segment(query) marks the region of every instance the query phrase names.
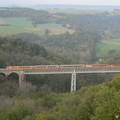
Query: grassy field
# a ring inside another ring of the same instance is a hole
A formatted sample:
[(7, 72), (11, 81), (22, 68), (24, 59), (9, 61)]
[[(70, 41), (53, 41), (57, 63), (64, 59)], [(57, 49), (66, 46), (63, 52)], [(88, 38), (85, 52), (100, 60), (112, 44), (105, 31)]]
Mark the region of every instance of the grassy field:
[(120, 40), (118, 39), (116, 40), (102, 40), (102, 42), (101, 43), (97, 43), (96, 46), (97, 53), (97, 57), (101, 57), (107, 55), (109, 50), (116, 50), (116, 51), (120, 50)]
[(28, 32), (28, 30), (22, 27), (10, 26), (0, 26), (0, 35), (4, 35), (2, 36), (8, 35), (15, 34), (23, 32)]
[(113, 39), (109, 40), (102, 40), (102, 43), (112, 45), (120, 45), (120, 39)]
[(4, 21), (8, 24), (12, 25), (13, 26), (19, 26), (32, 27), (33, 25), (32, 26), (32, 21), (27, 20), (27, 18), (25, 18), (19, 17), (21, 18), (17, 17), (13, 17), (15, 18), (4, 18)]
[[(12, 26), (22, 26), (29, 27), (33, 27), (32, 22), (33, 21), (30, 21), (25, 18), (13, 17), (15, 18), (7, 18), (1, 19), (1, 22), (4, 22), (11, 25)], [(66, 30), (66, 28), (59, 24), (40, 24), (36, 27), (45, 28), (65, 28)]]
[[(90, 10), (76, 9), (48, 9), (50, 10), (45, 10), (48, 11), (50, 13), (57, 13), (61, 12), (59, 13), (72, 14), (81, 14), (79, 15), (86, 14), (92, 14), (101, 13), (105, 11), (106, 10)], [(110, 10), (107, 12), (111, 13), (114, 11)]]
[(44, 28), (65, 28), (66, 30), (66, 27), (64, 27), (60, 24), (39, 24), (39, 27)]
[(9, 24), (12, 26), (0, 26), (0, 35), (4, 35), (2, 36), (8, 35), (21, 33), (26, 32), (40, 34), (40, 35), (45, 34), (45, 30), (48, 29), (50, 30), (50, 34), (62, 34), (68, 31), (69, 33), (73, 33), (75, 31), (71, 29), (68, 29), (59, 24), (41, 24), (36, 27), (37, 28), (33, 27), (32, 22), (33, 21), (30, 21), (25, 18), (13, 17), (15, 18), (0, 18), (0, 23), (1, 25), (5, 24)]
[(6, 24), (3, 18), (0, 18), (0, 25), (2, 25)]
[(0, 8), (0, 10), (7, 10), (4, 8)]
[[(41, 28), (37, 27), (39, 28), (27, 27), (12, 26), (0, 26), (0, 35), (2, 35), (2, 36), (15, 34), (27, 32), (31, 33), (35, 33), (40, 35), (45, 34), (45, 32), (46, 28)], [(52, 28), (48, 30), (52, 31), (51, 32), (51, 34), (60, 34), (64, 33), (68, 31), (68, 32), (72, 33), (75, 31), (70, 29), (55, 28)]]

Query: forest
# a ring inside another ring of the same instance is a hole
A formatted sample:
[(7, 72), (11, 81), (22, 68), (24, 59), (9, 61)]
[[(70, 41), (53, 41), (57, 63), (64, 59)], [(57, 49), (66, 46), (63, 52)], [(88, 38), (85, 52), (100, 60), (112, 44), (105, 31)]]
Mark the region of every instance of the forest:
[[(97, 120), (100, 118), (104, 120), (109, 119), (107, 120), (118, 119), (120, 115), (120, 100), (119, 96), (120, 92), (120, 75), (112, 74), (78, 74), (77, 77), (77, 91), (70, 93), (70, 83), (71, 75), (31, 75), (27, 76), (27, 83), (21, 87), (18, 86), (18, 77), (16, 74), (12, 74), (6, 79), (4, 75), (0, 73), (0, 120), (31, 120), (62, 120), (60, 119), (67, 120), (84, 120), (82, 119), (91, 120)], [(0, 62), (0, 67), (5, 69), (6, 65), (29, 65), (37, 63), (38, 64), (68, 64), (66, 63), (72, 64), (79, 61), (71, 60), (63, 56), (53, 53), (49, 51), (49, 52), (43, 47), (23, 40), (18, 38), (12, 37), (0, 37), (0, 48), (1, 53)], [(115, 62), (116, 58), (111, 60)], [(112, 111), (107, 113), (107, 110)], [(103, 113), (104, 110), (104, 115)]]
[[(12, 24), (8, 24), (3, 20), (6, 18), (26, 18), (26, 20), (31, 21), (33, 26), (28, 29), (38, 29), (40, 24), (58, 24), (64, 27), (68, 30), (62, 33), (60, 32), (56, 34), (48, 27), (44, 28), (44, 32), (20, 32), (16, 34), (0, 35), (0, 68), (5, 68), (6, 66), (23, 65), (50, 65), (73, 64), (120, 64), (120, 25), (119, 27), (120, 16), (119, 12), (111, 11), (105, 11), (97, 12), (93, 14), (87, 13), (88, 14), (69, 13), (65, 13), (61, 11), (53, 12), (42, 10), (36, 10), (29, 8), (20, 8), (14, 7), (12, 8), (0, 8), (0, 27), (6, 27), (10, 29), (12, 27), (16, 27)], [(70, 93), (71, 78), (71, 74), (63, 75), (26, 75), (27, 83), (21, 87), (18, 86), (18, 75), (14, 73), (7, 78), (2, 74), (0, 74), (0, 120), (100, 120), (116, 120), (120, 119), (120, 75), (116, 73), (112, 74), (99, 74), (77, 74), (77, 91)], [(21, 29), (23, 27), (18, 25), (17, 29)], [(57, 29), (55, 27), (55, 32)], [(105, 49), (102, 51), (103, 47)]]
[(33, 39), (29, 33), (23, 33), (15, 35), (12, 36), (16, 37), (21, 38), (26, 41), (30, 41), (34, 43), (36, 43), (40, 45), (45, 47), (48, 50), (52, 51), (52, 52), (60, 54), (75, 60), (82, 61), (84, 63), (92, 63), (97, 60), (96, 55), (97, 53), (95, 49), (97, 43), (99, 43), (101, 39), (101, 36), (96, 32), (91, 31), (88, 30), (84, 31), (77, 31), (72, 34), (68, 33), (70, 32), (63, 33), (65, 34), (55, 35), (47, 35), (38, 37), (37, 35), (31, 35), (34, 36), (35, 36)]
[[(21, 88), (17, 88), (15, 82), (14, 84), (14, 88), (9, 82), (7, 87), (4, 86), (4, 95), (0, 95), (0, 120), (74, 120), (96, 120), (100, 119), (105, 120), (118, 120), (120, 117), (120, 75), (115, 76), (111, 81), (107, 81), (101, 84), (94, 86), (83, 87), (79, 90), (75, 92), (67, 93), (55, 93), (51, 92), (47, 94), (40, 92), (36, 91), (36, 87), (29, 84), (26, 85), (26, 87), (24, 86)], [(6, 96), (5, 88), (7, 89), (8, 87), (9, 86), (10, 87), (9, 94), (8, 91)], [(9, 96), (11, 91), (13, 96)], [(3, 89), (0, 90), (3, 91)]]

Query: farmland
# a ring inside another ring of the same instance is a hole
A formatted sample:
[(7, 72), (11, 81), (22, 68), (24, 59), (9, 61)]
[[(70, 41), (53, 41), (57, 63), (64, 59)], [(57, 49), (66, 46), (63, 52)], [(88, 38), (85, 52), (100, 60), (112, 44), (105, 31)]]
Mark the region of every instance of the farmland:
[(108, 55), (109, 50), (113, 50), (118, 51), (120, 50), (120, 40), (118, 39), (115, 40), (113, 39), (109, 40), (102, 40), (101, 43), (97, 43), (96, 46), (97, 53), (97, 57), (102, 57), (106, 55)]
[[(21, 33), (26, 32), (40, 34), (40, 35), (44, 34), (46, 29), (49, 29), (50, 30), (50, 34), (61, 34), (66, 32), (67, 31), (71, 33), (72, 33), (75, 31), (71, 29), (68, 29), (59, 24), (40, 24), (35, 27), (33, 27), (32, 23), (33, 22), (26, 19), (28, 18), (18, 17), (12, 17), (10, 18), (0, 18), (0, 35), (4, 35), (2, 36), (8, 35)], [(11, 26), (4, 26), (2, 25), (6, 25), (7, 24)]]
[(15, 34), (23, 32), (28, 32), (30, 31), (22, 27), (10, 26), (0, 26), (0, 35), (4, 35), (2, 36), (8, 35)]
[[(90, 10), (76, 9), (48, 9), (50, 10), (45, 10), (48, 11), (50, 13), (57, 13), (61, 12), (59, 13), (72, 14), (77, 14), (82, 15), (85, 14), (83, 15), (88, 14), (92, 14), (101, 13), (105, 11), (103, 10)], [(110, 13), (113, 11), (109, 10)]]
[(13, 26), (21, 26), (32, 27), (32, 21), (27, 20), (27, 18), (17, 17), (10, 18), (12, 17), (8, 18), (4, 18), (4, 21), (8, 24), (9, 24)]
[(62, 28), (66, 29), (66, 27), (61, 26), (63, 25), (57, 24), (39, 24), (39, 27), (44, 28)]
[(5, 25), (6, 24), (3, 18), (0, 18), (0, 25)]
[[(42, 28), (38, 27), (40, 28), (28, 27), (13, 26), (0, 26), (0, 35), (4, 35), (2, 36), (16, 34), (26, 32), (31, 33), (35, 33), (41, 35), (45, 33), (46, 28)], [(71, 33), (75, 32), (74, 31), (74, 30), (67, 29), (57, 28), (52, 28), (48, 30), (52, 31), (51, 32), (51, 34), (61, 34), (66, 32), (67, 31)]]
[(102, 43), (112, 45), (120, 45), (120, 39), (113, 39), (109, 40), (102, 40)]

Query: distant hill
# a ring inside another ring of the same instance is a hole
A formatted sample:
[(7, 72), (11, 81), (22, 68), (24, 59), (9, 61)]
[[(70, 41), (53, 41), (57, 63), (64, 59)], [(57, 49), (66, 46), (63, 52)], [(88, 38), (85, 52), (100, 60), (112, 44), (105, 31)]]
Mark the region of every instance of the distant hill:
[(118, 8), (118, 6), (110, 6), (96, 5), (56, 5), (52, 4), (54, 5), (46, 4), (37, 4), (39, 5), (30, 6), (30, 8), (39, 9), (77, 9), (90, 10), (112, 10)]

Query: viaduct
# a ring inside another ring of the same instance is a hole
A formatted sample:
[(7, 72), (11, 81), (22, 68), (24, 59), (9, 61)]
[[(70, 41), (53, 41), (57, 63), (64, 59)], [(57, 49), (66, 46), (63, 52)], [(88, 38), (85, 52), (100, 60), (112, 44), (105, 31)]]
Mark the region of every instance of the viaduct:
[(26, 75), (35, 74), (71, 74), (71, 92), (76, 90), (76, 74), (81, 73), (86, 73), (84, 74), (89, 73), (119, 73), (120, 71), (120, 67), (107, 67), (103, 68), (67, 68), (51, 69), (17, 69), (15, 70), (11, 69), (13, 70), (5, 69), (0, 69), (0, 74), (4, 74), (6, 77), (7, 78), (10, 74), (14, 73), (18, 74), (19, 78), (19, 85), (20, 87), (24, 84), (26, 83)]

